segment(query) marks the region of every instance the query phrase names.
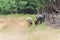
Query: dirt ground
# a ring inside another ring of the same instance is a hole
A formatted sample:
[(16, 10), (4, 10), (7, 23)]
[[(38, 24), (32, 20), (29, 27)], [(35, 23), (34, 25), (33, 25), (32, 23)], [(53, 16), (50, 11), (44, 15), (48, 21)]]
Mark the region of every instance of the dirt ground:
[[(27, 23), (26, 19), (22, 18), (17, 18), (15, 19), (9, 18), (5, 19), (0, 19), (0, 40), (60, 40), (60, 33), (55, 30), (51, 29), (50, 30), (48, 26), (47, 29), (43, 30), (40, 30), (36, 29), (35, 31), (31, 32), (29, 32), (29, 33), (25, 31), (25, 30), (29, 28), (27, 25)], [(25, 32), (26, 32), (26, 33), (25, 34)]]

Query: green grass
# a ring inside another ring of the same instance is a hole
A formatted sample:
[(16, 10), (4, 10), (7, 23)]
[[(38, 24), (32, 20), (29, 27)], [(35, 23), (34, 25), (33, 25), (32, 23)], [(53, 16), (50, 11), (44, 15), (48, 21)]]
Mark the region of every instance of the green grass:
[(46, 30), (48, 27), (44, 24), (40, 24), (38, 25), (33, 25), (27, 29), (28, 32), (32, 32), (36, 30)]
[(34, 21), (35, 17), (35, 15), (31, 14), (33, 15), (29, 14), (10, 14), (12, 15), (8, 14), (10, 15), (0, 15), (0, 18), (6, 18), (10, 17), (11, 18), (15, 18), (26, 17), (32, 17)]

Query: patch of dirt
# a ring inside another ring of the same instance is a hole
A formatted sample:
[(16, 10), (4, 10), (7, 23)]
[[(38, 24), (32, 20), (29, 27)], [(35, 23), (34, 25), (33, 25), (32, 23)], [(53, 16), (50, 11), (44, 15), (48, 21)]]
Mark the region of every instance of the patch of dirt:
[(8, 19), (0, 19), (0, 28), (2, 29), (6, 27), (11, 27), (18, 28), (18, 29), (22, 27), (23, 28), (27, 27), (27, 23), (26, 19), (22, 18), (18, 18), (14, 19), (10, 18), (6, 18)]

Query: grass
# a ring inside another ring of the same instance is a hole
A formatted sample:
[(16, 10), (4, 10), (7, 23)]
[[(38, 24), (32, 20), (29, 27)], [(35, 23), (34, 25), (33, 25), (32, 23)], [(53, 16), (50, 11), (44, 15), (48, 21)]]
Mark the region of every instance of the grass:
[[(10, 15), (0, 15), (0, 18), (3, 18), (1, 19), (6, 18), (18, 18), (25, 17), (23, 18), (31, 17), (33, 19), (33, 23), (36, 18), (34, 13), (34, 15), (32, 14), (24, 14), (26, 15), (22, 14), (10, 14), (12, 15), (8, 14)], [(44, 28), (45, 25), (43, 24), (37, 26), (38, 28), (39, 26)], [(34, 25), (32, 25), (32, 29), (34, 29), (36, 26)], [(34, 28), (34, 26), (35, 26), (35, 27)]]
[[(11, 18), (15, 21), (10, 23), (13, 23), (5, 26), (4, 27), (1, 31), (0, 29), (0, 33), (2, 33), (3, 35), (0, 34), (0, 38), (2, 35), (3, 38), (9, 38), (7, 37), (11, 38), (10, 37), (14, 39), (10, 39), (13, 40), (14, 40), (16, 36), (17, 38), (17, 40), (22, 38), (24, 39), (22, 40), (26, 40), (23, 38), (26, 38), (29, 40), (48, 40), (52, 39), (52, 35), (53, 36), (53, 40), (55, 39), (55, 35), (57, 40), (59, 40), (57, 38), (58, 36), (56, 35), (60, 35), (60, 29), (55, 29), (51, 27), (46, 26), (43, 22), (43, 24), (36, 25), (33, 23), (33, 25), (30, 27), (26, 27), (28, 28), (24, 30), (24, 29), (23, 28), (19, 28), (18, 25), (16, 24), (14, 23), (18, 21), (18, 24), (20, 23), (20, 19), (19, 20), (15, 20), (18, 18), (22, 18), (23, 17), (24, 18), (31, 17), (33, 20), (34, 23), (35, 18), (36, 20), (35, 13), (34, 15), (32, 14), (33, 15), (29, 14), (24, 14), (26, 15), (22, 14), (14, 14), (10, 15), (0, 15), (0, 18), (5, 19), (3, 18), (9, 19), (7, 18)], [(16, 30), (14, 27), (18, 27), (19, 30)], [(5, 34), (7, 35), (9, 36), (4, 36)], [(20, 29), (23, 29), (23, 30), (20, 31)], [(15, 17), (16, 19), (14, 19)], [(22, 27), (24, 27), (23, 25)], [(7, 21), (6, 20), (6, 22), (7, 22)], [(8, 21), (8, 23), (9, 23), (9, 22)], [(12, 24), (13, 24), (13, 25), (12, 26)], [(19, 25), (19, 26), (20, 26), (21, 25)], [(22, 34), (21, 35), (21, 33), (22, 33)], [(14, 36), (11, 36), (12, 35)], [(18, 37), (18, 35), (19, 35), (19, 36)], [(59, 36), (59, 38), (60, 38), (60, 37)], [(28, 39), (28, 38), (29, 38), (30, 39)], [(8, 40), (9, 39), (7, 39), (7, 40)], [(16, 26), (16, 25), (17, 25), (17, 26)], [(4, 34), (3, 34), (3, 33), (4, 33)], [(13, 38), (13, 37), (14, 37), (14, 38)]]
[[(10, 15), (0, 15), (0, 18), (4, 19), (5, 18), (18, 18), (25, 17), (23, 18), (31, 17), (33, 19), (33, 23), (36, 18), (34, 13), (34, 15), (32, 14), (24, 14), (26, 15), (22, 14), (10, 14), (12, 15), (8, 14)], [(34, 24), (26, 30), (29, 30), (27, 31), (31, 32), (37, 29), (39, 30), (43, 30), (48, 29), (48, 28), (53, 30), (55, 28), (48, 27), (44, 24), (34, 25)], [(5, 29), (6, 29), (6, 28), (5, 27)]]
[(18, 18), (25, 17), (23, 18), (31, 17), (34, 21), (35, 19), (35, 13), (34, 15), (32, 14), (33, 15), (29, 14), (10, 14), (12, 15), (8, 14), (10, 15), (0, 15), (0, 18), (9, 18), (7, 17), (14, 18)]

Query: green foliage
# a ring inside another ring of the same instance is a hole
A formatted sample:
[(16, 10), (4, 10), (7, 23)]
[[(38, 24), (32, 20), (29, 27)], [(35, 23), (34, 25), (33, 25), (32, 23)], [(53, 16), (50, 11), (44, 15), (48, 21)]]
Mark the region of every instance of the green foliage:
[(27, 1), (21, 1), (18, 3), (18, 7), (21, 9), (25, 9), (25, 7), (27, 3)]
[(2, 12), (15, 10), (17, 11), (18, 6), (20, 9), (21, 10), (26, 8), (27, 7), (28, 7), (35, 10), (36, 8), (36, 10), (42, 7), (42, 5), (48, 1), (50, 0), (0, 0), (0, 13), (2, 10)]

